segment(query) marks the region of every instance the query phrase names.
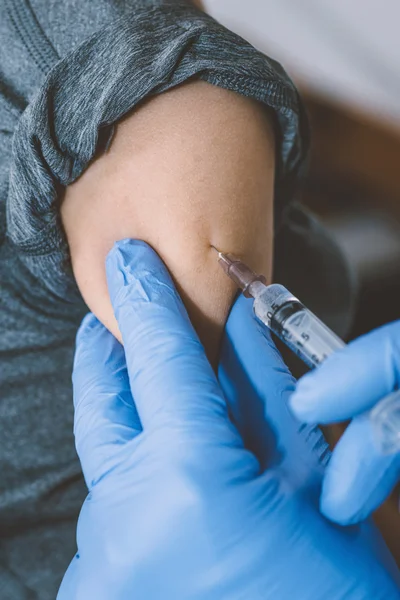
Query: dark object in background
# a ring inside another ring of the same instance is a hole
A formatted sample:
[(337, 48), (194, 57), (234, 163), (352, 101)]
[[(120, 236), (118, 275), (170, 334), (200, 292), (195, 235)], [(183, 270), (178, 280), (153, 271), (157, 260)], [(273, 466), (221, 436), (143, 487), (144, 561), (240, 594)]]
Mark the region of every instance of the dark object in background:
[(323, 181), (310, 178), (307, 187), (307, 197), (317, 196), (331, 203), (330, 213), (326, 210), (329, 205), (325, 204), (326, 213), (319, 217), (340, 248), (353, 276), (354, 308), (351, 325), (347, 338), (351, 339), (381, 325), (400, 318), (400, 224), (395, 215), (385, 211), (378, 205), (382, 195), (376, 192), (376, 208), (371, 200), (372, 193), (360, 185), (337, 179), (333, 182), (326, 177)]
[(390, 130), (387, 124), (326, 102), (322, 99), (305, 94), (305, 99), (312, 127), (312, 148), (309, 168), (302, 201), (316, 213), (331, 233), (346, 257), (355, 278), (356, 302), (353, 321), (349, 337), (354, 337), (400, 317), (400, 131)]

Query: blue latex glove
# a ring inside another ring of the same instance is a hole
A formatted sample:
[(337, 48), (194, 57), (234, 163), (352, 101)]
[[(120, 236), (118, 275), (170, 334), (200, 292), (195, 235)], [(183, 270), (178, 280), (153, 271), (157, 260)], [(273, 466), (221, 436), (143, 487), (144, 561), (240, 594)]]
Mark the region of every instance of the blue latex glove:
[(321, 510), (329, 518), (341, 524), (355, 523), (369, 515), (389, 494), (400, 477), (400, 454), (383, 454), (375, 440), (371, 422), (366, 411), (371, 408), (386, 395), (399, 387), (400, 373), (400, 321), (381, 328), (353, 342), (327, 359), (321, 367), (303, 377), (299, 382), (290, 402), (293, 411), (302, 421), (325, 424), (354, 418), (335, 448), (324, 479), (321, 498)]
[[(74, 389), (76, 442), (89, 492), (81, 512), (77, 530), (78, 554), (72, 562), (59, 592), (59, 600), (133, 600), (239, 600), (398, 599), (399, 574), (377, 532), (370, 524), (344, 529), (330, 523), (319, 513), (317, 503), (321, 473), (320, 459), (326, 449), (317, 431), (299, 426), (288, 410), (287, 399), (293, 388), (292, 379), (270, 339), (261, 334), (251, 312), (251, 302), (241, 298), (234, 307), (228, 323), (221, 360), (220, 383), (216, 379), (169, 276), (157, 255), (142, 242), (120, 241), (106, 259), (110, 294), (124, 342), (124, 349), (92, 315), (85, 318), (78, 335), (73, 378)], [(253, 453), (244, 448), (243, 437), (248, 441), (252, 430)], [(227, 403), (237, 425), (233, 425), (228, 417)]]

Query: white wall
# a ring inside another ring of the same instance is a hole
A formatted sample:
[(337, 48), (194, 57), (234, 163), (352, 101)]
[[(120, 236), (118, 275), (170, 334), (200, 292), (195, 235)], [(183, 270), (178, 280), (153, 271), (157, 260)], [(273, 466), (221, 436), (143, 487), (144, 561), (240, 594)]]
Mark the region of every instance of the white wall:
[(319, 92), (384, 118), (400, 129), (400, 0), (205, 0), (208, 12), (221, 22), (240, 34), (262, 50), (278, 59), (298, 82), (302, 82)]

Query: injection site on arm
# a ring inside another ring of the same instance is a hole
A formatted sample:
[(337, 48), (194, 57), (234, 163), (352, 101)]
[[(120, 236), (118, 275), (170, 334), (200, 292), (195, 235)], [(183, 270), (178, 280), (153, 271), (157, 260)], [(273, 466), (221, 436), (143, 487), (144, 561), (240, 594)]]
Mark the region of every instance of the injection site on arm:
[(275, 141), (268, 111), (259, 103), (235, 93), (201, 82), (191, 82), (149, 100), (119, 124), (111, 146), (66, 192), (61, 209), (64, 226), (67, 234), (75, 277), (85, 300), (91, 311), (121, 340), (108, 296), (104, 263), (105, 256), (116, 240), (130, 237), (145, 240), (155, 249), (168, 267), (187, 308), (191, 319), (212, 362), (216, 363), (220, 336), (236, 291), (232, 282), (224, 276), (215, 260), (212, 244), (233, 248), (270, 278), (272, 260), (274, 175), (275, 169)]

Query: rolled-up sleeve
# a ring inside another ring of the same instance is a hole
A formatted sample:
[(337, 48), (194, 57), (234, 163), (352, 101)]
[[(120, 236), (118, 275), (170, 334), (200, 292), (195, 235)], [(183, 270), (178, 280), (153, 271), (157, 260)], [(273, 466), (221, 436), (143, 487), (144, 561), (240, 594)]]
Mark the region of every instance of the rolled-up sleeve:
[(113, 136), (114, 124), (146, 98), (163, 92), (192, 78), (197, 78), (261, 101), (275, 116), (278, 164), (277, 171), (277, 201), (283, 204), (290, 197), (306, 152), (307, 127), (297, 91), (280, 65), (264, 55), (240, 37), (185, 2), (141, 4), (95, 32), (62, 58), (51, 68), (22, 115), (14, 135), (7, 206), (7, 236), (30, 271), (37, 277), (58, 297), (73, 301), (77, 294), (69, 262), (68, 246), (61, 224), (59, 210), (63, 189), (78, 178), (96, 156), (107, 148)]

